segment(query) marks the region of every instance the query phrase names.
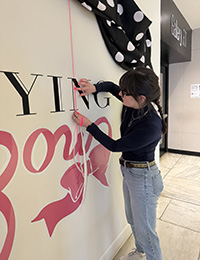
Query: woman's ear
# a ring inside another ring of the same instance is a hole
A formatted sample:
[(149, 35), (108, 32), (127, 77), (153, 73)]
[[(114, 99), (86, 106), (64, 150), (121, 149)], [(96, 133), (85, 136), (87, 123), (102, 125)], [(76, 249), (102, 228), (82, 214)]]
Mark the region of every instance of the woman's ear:
[(138, 98), (138, 101), (141, 105), (145, 103), (146, 101), (146, 97), (144, 95), (140, 95)]

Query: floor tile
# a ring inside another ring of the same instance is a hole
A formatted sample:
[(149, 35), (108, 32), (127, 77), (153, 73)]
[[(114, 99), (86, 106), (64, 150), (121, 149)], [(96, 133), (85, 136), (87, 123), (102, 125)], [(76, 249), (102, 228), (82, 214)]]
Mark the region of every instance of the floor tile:
[(200, 186), (200, 167), (198, 166), (193, 165), (189, 164), (182, 164), (178, 163), (169, 171), (168, 176), (181, 178), (182, 179), (191, 180), (199, 182), (199, 188)]
[(162, 166), (168, 168), (172, 168), (182, 156), (182, 155), (179, 154), (167, 153), (163, 155), (160, 159), (160, 166)]
[(192, 156), (186, 155), (182, 155), (182, 156), (178, 162), (180, 164), (184, 163), (182, 164), (186, 165), (184, 164), (199, 166), (200, 168), (200, 157), (198, 156)]
[(160, 166), (159, 168), (163, 179), (167, 174), (168, 174), (171, 169), (163, 166)]
[(131, 235), (123, 246), (112, 260), (119, 260), (120, 258), (121, 257), (126, 255), (130, 252), (132, 251), (132, 250), (135, 246), (134, 242), (134, 238), (133, 235)]
[(200, 189), (199, 182), (196, 182), (196, 181), (179, 178), (175, 177), (167, 176), (166, 177), (163, 182), (164, 182), (164, 190), (162, 193), (163, 196), (176, 199), (179, 200), (192, 203), (193, 204), (200, 205)]
[(200, 232), (200, 206), (194, 205), (187, 203), (175, 200), (171, 200), (166, 209), (164, 213), (160, 219), (189, 229), (195, 231)]
[(161, 247), (163, 255), (163, 260), (197, 260), (199, 255), (200, 235), (200, 233), (189, 230), (169, 223), (158, 220), (157, 229), (158, 235), (160, 239)]
[(169, 204), (171, 200), (170, 198), (165, 198), (167, 197), (160, 196), (159, 201), (158, 199), (157, 214), (157, 218), (160, 218), (166, 209)]

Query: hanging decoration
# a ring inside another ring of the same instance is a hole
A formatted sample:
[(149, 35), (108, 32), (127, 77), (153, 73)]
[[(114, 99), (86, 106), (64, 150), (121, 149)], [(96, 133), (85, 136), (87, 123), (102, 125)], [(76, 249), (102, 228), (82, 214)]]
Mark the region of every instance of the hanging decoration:
[(152, 68), (151, 61), (151, 37), (149, 29), (151, 22), (140, 9), (137, 5), (133, 0), (100, 0), (78, 0), (82, 5), (90, 11), (93, 11), (96, 17), (102, 36), (107, 47), (109, 52), (113, 58), (116, 63), (124, 69), (127, 70), (134, 68), (134, 67), (143, 66)]

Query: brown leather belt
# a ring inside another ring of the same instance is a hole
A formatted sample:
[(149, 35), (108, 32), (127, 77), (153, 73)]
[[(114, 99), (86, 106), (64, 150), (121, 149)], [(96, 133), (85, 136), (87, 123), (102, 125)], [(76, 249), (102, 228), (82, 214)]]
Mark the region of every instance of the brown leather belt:
[(150, 165), (150, 167), (154, 165), (155, 165), (155, 160), (152, 161), (148, 163), (142, 163), (127, 161), (121, 158), (120, 157), (119, 162), (122, 166), (124, 166), (128, 168), (148, 168)]

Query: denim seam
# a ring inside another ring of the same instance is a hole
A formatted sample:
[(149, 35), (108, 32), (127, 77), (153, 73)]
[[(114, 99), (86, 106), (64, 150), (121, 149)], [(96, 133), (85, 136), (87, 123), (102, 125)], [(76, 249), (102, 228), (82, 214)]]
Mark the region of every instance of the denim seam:
[(156, 260), (155, 255), (155, 253), (153, 249), (150, 237), (150, 235), (147, 221), (148, 217), (147, 219), (148, 209), (147, 210), (148, 201), (148, 197), (147, 186), (147, 182), (146, 184), (147, 180), (147, 176), (145, 174), (145, 184), (146, 196), (146, 200), (145, 213), (146, 227), (147, 235), (149, 243), (150, 246), (153, 254), (154, 260)]

